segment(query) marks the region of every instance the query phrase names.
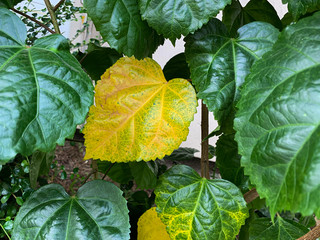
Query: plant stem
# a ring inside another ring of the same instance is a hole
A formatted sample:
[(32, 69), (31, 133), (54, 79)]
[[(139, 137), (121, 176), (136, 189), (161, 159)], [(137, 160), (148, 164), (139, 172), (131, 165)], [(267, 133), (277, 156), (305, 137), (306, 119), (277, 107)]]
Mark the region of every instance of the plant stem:
[(320, 225), (317, 225), (317, 226), (313, 228), (313, 229), (303, 236), (296, 240), (315, 240), (319, 238), (320, 236)]
[(51, 29), (47, 26), (33, 17), (30, 16), (16, 9), (12, 8), (10, 9), (18, 14), (23, 16), (36, 23), (50, 32), (50, 33), (55, 34), (56, 32)]
[(259, 195), (254, 187), (253, 189), (252, 189), (244, 194), (244, 198), (247, 203), (248, 204), (254, 200), (258, 197), (259, 197)]
[(90, 175), (97, 173), (95, 172), (97, 171), (93, 170), (86, 176), (87, 177), (83, 180), (82, 185), (86, 183), (86, 181), (92, 176)]
[(44, 0), (45, 3), (49, 13), (51, 17), (51, 21), (54, 27), (56, 33), (61, 34), (57, 20), (54, 10), (53, 6), (51, 5), (50, 0)]
[(10, 236), (9, 235), (1, 223), (0, 225), (1, 227), (4, 232), (8, 238), (10, 240), (11, 240)]
[(103, 181), (104, 179), (107, 175), (111, 169), (115, 164), (116, 163), (112, 163), (106, 171), (103, 177), (102, 178)]
[[(206, 140), (202, 141), (201, 146), (201, 176), (206, 178), (209, 179), (210, 179), (209, 172), (209, 142), (207, 138)], [(208, 110), (205, 104), (201, 101), (202, 105), (201, 106), (201, 139), (205, 139), (208, 136), (209, 132), (209, 115)]]
[(95, 180), (98, 179), (98, 169), (97, 160), (92, 160), (92, 168), (94, 172), (93, 175), (94, 173), (94, 178)]

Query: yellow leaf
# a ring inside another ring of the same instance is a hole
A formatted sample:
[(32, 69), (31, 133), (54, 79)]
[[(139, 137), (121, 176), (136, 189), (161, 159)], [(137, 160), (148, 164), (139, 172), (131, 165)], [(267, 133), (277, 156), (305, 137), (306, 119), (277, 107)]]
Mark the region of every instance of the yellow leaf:
[(188, 128), (193, 118), (196, 111), (197, 103), (196, 94), (191, 84), (186, 79), (174, 79), (167, 82), (159, 65), (153, 60), (149, 58), (142, 60), (137, 60), (133, 57), (125, 57), (120, 59), (110, 68), (102, 76), (95, 89), (95, 105), (90, 108), (89, 116), (84, 131), (85, 136), (86, 154), (85, 159), (91, 158), (111, 161), (112, 162), (145, 161), (154, 160), (170, 154), (185, 140), (188, 134)]
[(166, 230), (166, 227), (158, 217), (155, 206), (147, 211), (139, 218), (138, 225), (138, 240), (170, 240), (170, 238)]

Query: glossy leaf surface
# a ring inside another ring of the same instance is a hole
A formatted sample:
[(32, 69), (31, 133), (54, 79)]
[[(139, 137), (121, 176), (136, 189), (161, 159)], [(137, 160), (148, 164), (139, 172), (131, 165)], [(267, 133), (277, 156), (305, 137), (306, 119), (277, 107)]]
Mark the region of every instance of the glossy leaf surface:
[(139, 218), (138, 225), (138, 240), (171, 240), (166, 230), (166, 227), (162, 222), (158, 216), (157, 212), (156, 211), (156, 207), (153, 207), (148, 210)]
[(243, 169), (240, 164), (241, 157), (238, 153), (237, 143), (234, 139), (234, 134), (223, 134), (218, 140), (216, 146), (216, 163), (222, 178), (227, 180), (233, 183), (238, 186), (243, 182), (244, 178), (244, 174)]
[(199, 152), (199, 150), (193, 148), (183, 147), (179, 147), (179, 148), (173, 151), (169, 156), (165, 156), (164, 159), (165, 160), (176, 161), (180, 161), (191, 160), (195, 158), (195, 153)]
[(126, 184), (130, 181), (134, 179), (133, 178), (129, 164), (125, 163), (113, 163), (106, 161), (102, 161), (98, 160), (97, 163), (99, 172), (106, 174), (114, 181), (121, 184)]
[(320, 82), (319, 74), (320, 68), (320, 51), (319, 47), (320, 39), (320, 14), (318, 13), (286, 28), (281, 34), (273, 49), (254, 65), (242, 92), (242, 97), (238, 105), (239, 109), (235, 122), (236, 138), (239, 148), (239, 152), (242, 156), (242, 164), (245, 168), (245, 173), (250, 176), (250, 181), (255, 184), (260, 197), (265, 198), (272, 215), (281, 210), (290, 210), (294, 212), (300, 212), (304, 215), (310, 215), (315, 212), (320, 217), (320, 188), (319, 141), (320, 128), (319, 124), (320, 116), (319, 106)]
[(191, 33), (200, 28), (209, 21), (209, 19), (217, 15), (219, 11), (223, 9), (226, 5), (231, 3), (231, 0), (206, 0), (202, 1), (182, 0), (167, 0), (163, 1), (159, 0), (140, 0), (139, 3), (142, 18), (146, 20), (150, 26), (157, 30), (158, 33), (163, 35), (173, 41), (182, 35), (186, 36), (187, 34)]
[(0, 0), (0, 7), (12, 8), (13, 7), (17, 4), (21, 2), (23, 0)]
[(196, 171), (187, 166), (182, 165), (178, 165), (173, 167), (159, 178), (160, 182), (155, 190), (158, 215), (164, 224), (167, 225), (167, 230), (172, 240), (180, 239), (219, 240), (223, 239), (227, 240), (235, 238), (248, 215), (248, 210), (244, 199), (240, 191), (236, 186), (229, 182), (221, 179), (209, 180), (200, 177)]
[(320, 0), (282, 0), (283, 3), (288, 3), (288, 8), (289, 12), (291, 12), (295, 20), (296, 20), (302, 15), (303, 15), (309, 11), (318, 7), (320, 7)]
[(171, 58), (166, 64), (163, 69), (163, 72), (166, 79), (182, 78), (186, 79), (190, 79), (190, 71), (188, 65), (186, 61), (186, 58), (184, 53), (180, 53)]
[(164, 77), (161, 68), (156, 62), (149, 58), (140, 61), (133, 58), (126, 57), (121, 59), (114, 65), (102, 76), (102, 80), (98, 81), (95, 91), (95, 95), (96, 105), (91, 107), (90, 111), (90, 115), (84, 130), (85, 137), (86, 153), (85, 159), (92, 158), (111, 161), (111, 162), (146, 161), (160, 159), (167, 155), (171, 154), (174, 149), (178, 148), (181, 142), (185, 140), (188, 134), (188, 128), (196, 111), (197, 101), (195, 92), (192, 86), (187, 80), (181, 79), (175, 79), (167, 82)]
[(231, 5), (227, 5), (223, 12), (223, 16), (222, 21), (226, 26), (231, 36), (237, 37), (237, 30), (244, 25), (254, 21), (259, 21), (266, 22), (271, 24), (281, 30), (282, 26), (281, 21), (278, 16), (276, 11), (270, 3), (266, 0), (251, 0), (244, 8), (238, 0), (233, 0)]
[(131, 172), (137, 185), (137, 188), (144, 189), (154, 189), (157, 183), (158, 166), (156, 162), (152, 161), (146, 162), (142, 161), (140, 162), (136, 162), (130, 163), (130, 166)]
[(212, 19), (209, 23), (193, 35), (189, 35), (186, 39), (186, 57), (190, 67), (192, 81), (198, 91), (198, 95), (208, 107), (209, 111), (213, 111), (215, 119), (220, 123), (224, 122), (234, 110), (234, 103), (239, 97), (239, 89), (243, 83), (246, 76), (249, 72), (251, 65), (265, 53), (271, 49), (278, 36), (278, 30), (268, 23), (256, 22), (248, 24), (240, 28), (238, 32), (239, 37), (236, 39), (230, 37), (226, 28), (223, 23), (216, 19)]
[(109, 239), (120, 240), (129, 239), (130, 226), (126, 201), (122, 196), (122, 192), (112, 183), (100, 180), (96, 180), (87, 183), (79, 189), (76, 196), (70, 197), (65, 191), (62, 186), (54, 184), (43, 187), (32, 194), (20, 209), (14, 223), (13, 239), (30, 239), (34, 240), (43, 239), (68, 240), (66, 239), (78, 240), (87, 239), (98, 240)]
[(58, 144), (63, 145), (65, 138), (73, 134), (77, 124), (83, 123), (90, 106), (93, 101), (93, 87), (90, 79), (85, 73), (76, 59), (70, 54), (68, 40), (60, 35), (52, 35), (37, 40), (34, 45), (30, 47), (24, 45), (26, 37), (26, 28), (20, 19), (8, 10), (0, 7), (0, 133), (0, 162), (4, 163), (18, 153), (29, 155), (38, 150), (44, 152), (50, 151)]
[(81, 64), (84, 68), (92, 80), (99, 80), (100, 78), (106, 70), (108, 68), (112, 66), (118, 59), (122, 57), (121, 53), (120, 55), (116, 50), (110, 48), (100, 47), (96, 46), (92, 44), (93, 45), (89, 45), (88, 49), (90, 49), (87, 54), (82, 60)]
[(293, 221), (284, 219), (280, 217), (278, 217), (274, 224), (271, 221), (271, 219), (265, 218), (260, 218), (253, 220), (250, 225), (249, 232), (249, 240), (271, 240), (269, 239), (276, 240), (295, 240), (306, 234), (309, 230), (304, 226)]
[(118, 51), (119, 53), (123, 53), (128, 56), (134, 56), (139, 59), (150, 56), (157, 48), (161, 44), (163, 44), (163, 37), (158, 35), (153, 29), (148, 26), (147, 22), (142, 21), (137, 0), (84, 0), (84, 5), (86, 8), (90, 17), (94, 23), (96, 28), (100, 33), (104, 40), (108, 42), (110, 46)]
[(40, 175), (47, 175), (49, 172), (51, 163), (55, 156), (55, 152), (54, 151), (46, 153), (45, 153), (37, 151), (32, 154), (31, 159), (29, 176), (30, 180), (30, 184), (33, 189), (37, 189), (37, 180)]

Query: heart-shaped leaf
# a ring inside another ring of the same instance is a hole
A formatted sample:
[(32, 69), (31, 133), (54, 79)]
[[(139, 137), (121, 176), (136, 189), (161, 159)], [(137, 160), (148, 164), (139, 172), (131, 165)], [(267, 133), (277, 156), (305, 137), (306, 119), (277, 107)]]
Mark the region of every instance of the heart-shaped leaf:
[(31, 239), (36, 240), (44, 239), (67, 240), (102, 240), (106, 239), (119, 240), (129, 239), (130, 226), (126, 201), (122, 196), (121, 190), (111, 183), (101, 180), (97, 180), (86, 183), (79, 189), (76, 196), (69, 196), (65, 191), (62, 186), (55, 184), (44, 186), (32, 194), (20, 209), (14, 223), (13, 239)]
[(7, 9), (0, 8), (0, 159), (0, 163), (4, 163), (17, 154), (29, 155), (37, 150), (47, 152), (53, 149), (57, 143), (62, 145), (66, 137), (73, 135), (77, 124), (83, 123), (90, 106), (93, 101), (93, 86), (90, 79), (85, 73), (76, 59), (70, 54), (68, 40), (60, 35), (52, 35), (37, 40), (34, 45), (30, 47), (24, 45), (26, 37), (26, 29), (21, 20)]
[(142, 21), (137, 0), (84, 0), (84, 6), (87, 8), (88, 14), (94, 23), (96, 28), (100, 33), (104, 40), (108, 42), (111, 47), (115, 49), (120, 53), (123, 53), (128, 56), (134, 56), (138, 59), (151, 56), (158, 46), (164, 42), (163, 37), (158, 35), (153, 29), (148, 26), (147, 22)]
[(202, 99), (210, 111), (213, 111), (215, 119), (219, 121), (220, 125), (226, 122), (226, 120), (234, 110), (234, 103), (239, 99), (239, 90), (249, 72), (251, 65), (265, 53), (270, 50), (277, 38), (279, 33), (277, 29), (268, 23), (254, 22), (241, 27), (238, 31), (239, 37), (236, 39), (230, 37), (224, 24), (216, 19), (212, 19), (208, 24), (194, 34), (186, 37), (186, 57), (190, 67), (192, 81), (198, 92), (198, 97)]
[(250, 0), (248, 4), (244, 8), (238, 0), (233, 0), (231, 5), (226, 6), (226, 7), (223, 11), (223, 16), (222, 21), (226, 26), (231, 36), (237, 36), (237, 30), (242, 26), (254, 21), (261, 21), (269, 23), (281, 30), (282, 29), (282, 25), (281, 21), (278, 16), (276, 11), (270, 3), (266, 0)]
[(320, 130), (320, 79), (319, 75), (320, 69), (320, 12), (311, 17), (305, 18), (296, 24), (288, 27), (282, 33), (271, 51), (265, 55), (252, 68), (242, 92), (242, 97), (238, 105), (239, 109), (235, 122), (236, 136), (245, 172), (256, 187), (261, 198), (265, 198), (273, 217), (276, 211), (289, 210), (293, 212), (300, 212), (304, 215), (310, 215), (315, 212), (320, 218), (320, 166), (319, 162), (320, 146), (319, 138)]
[(207, 23), (209, 19), (217, 15), (226, 5), (231, 3), (231, 0), (206, 0), (202, 1), (182, 0), (167, 0), (163, 1), (159, 0), (140, 0), (139, 3), (142, 18), (146, 20), (150, 26), (157, 30), (158, 33), (163, 35), (173, 41), (177, 38), (180, 38), (181, 34), (185, 36), (190, 33), (192, 33), (196, 30), (202, 27), (203, 24)]
[(230, 239), (234, 239), (248, 216), (248, 210), (244, 199), (240, 191), (234, 184), (222, 179), (209, 180), (200, 177), (196, 171), (187, 166), (181, 165), (176, 165), (160, 177), (159, 182), (160, 182), (155, 191), (156, 197), (157, 210), (162, 221), (167, 226), (167, 230), (172, 240), (183, 239), (215, 240)]
[(126, 57), (121, 59), (103, 74), (101, 81), (98, 81), (95, 91), (95, 98), (96, 104), (90, 108), (90, 115), (84, 130), (86, 150), (86, 159), (92, 158), (114, 162), (145, 161), (160, 159), (167, 155), (171, 154), (174, 149), (178, 148), (181, 142), (185, 140), (188, 134), (188, 128), (196, 111), (197, 101), (195, 92), (192, 86), (187, 80), (181, 79), (174, 79), (168, 82), (164, 78), (161, 68), (156, 62), (149, 58), (140, 61), (133, 58)]
[(293, 221), (284, 219), (278, 216), (277, 219), (273, 225), (271, 219), (265, 218), (259, 218), (252, 221), (250, 225), (249, 232), (249, 240), (295, 240), (304, 235), (309, 231), (306, 227)]

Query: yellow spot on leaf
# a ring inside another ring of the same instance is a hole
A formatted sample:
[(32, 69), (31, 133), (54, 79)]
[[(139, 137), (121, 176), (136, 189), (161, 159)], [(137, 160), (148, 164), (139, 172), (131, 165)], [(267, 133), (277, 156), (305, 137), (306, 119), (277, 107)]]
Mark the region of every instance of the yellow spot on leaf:
[(155, 206), (147, 211), (139, 218), (138, 225), (138, 240), (170, 240), (170, 238), (167, 232), (166, 231), (166, 227), (161, 221), (157, 214)]
[(159, 65), (153, 60), (149, 58), (140, 61), (132, 57), (125, 57), (120, 59), (110, 68), (103, 74), (95, 89), (95, 105), (90, 108), (89, 116), (84, 131), (85, 136), (86, 154), (85, 159), (91, 158), (119, 162), (138, 161), (143, 160), (147, 161), (161, 158), (172, 153), (186, 138), (188, 134), (188, 128), (196, 110), (197, 103), (196, 94), (191, 84), (186, 79), (174, 79), (167, 82)]

